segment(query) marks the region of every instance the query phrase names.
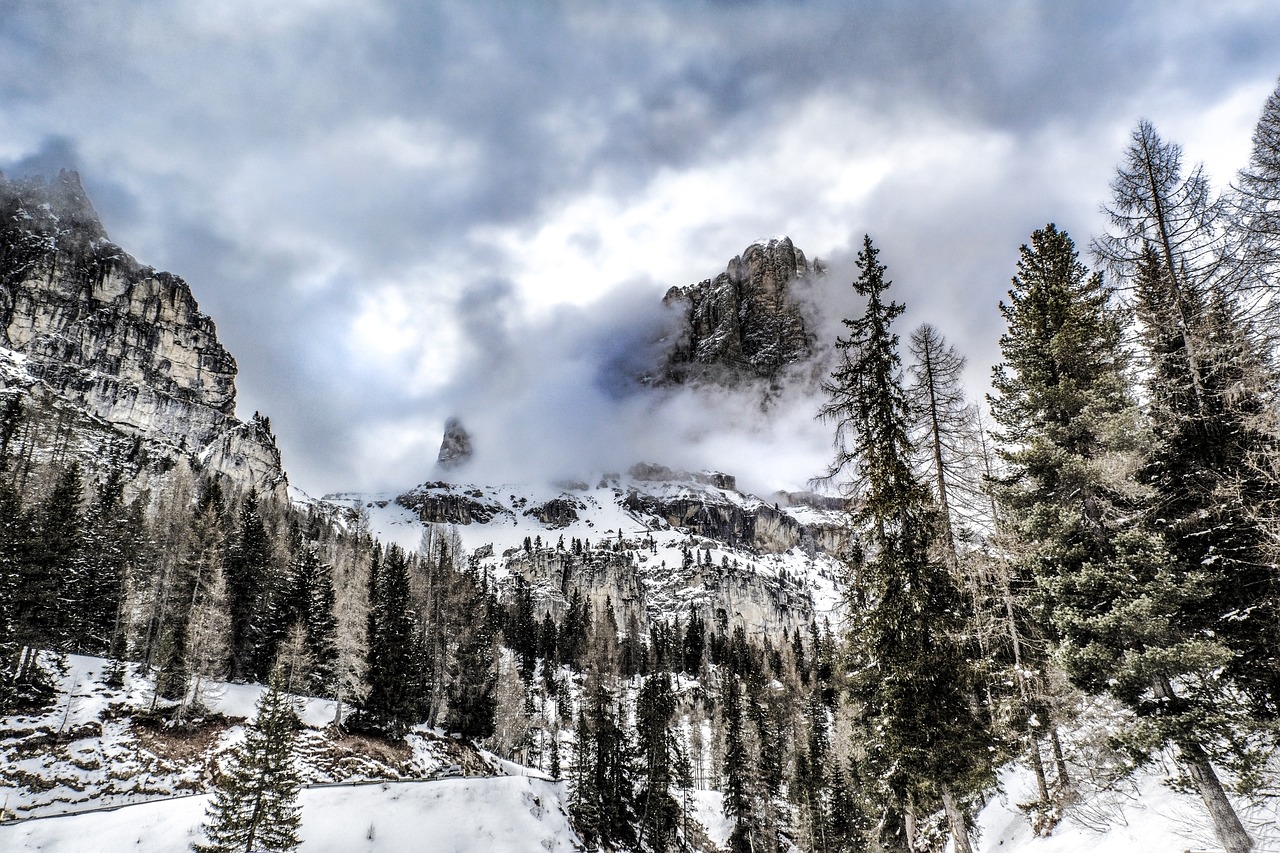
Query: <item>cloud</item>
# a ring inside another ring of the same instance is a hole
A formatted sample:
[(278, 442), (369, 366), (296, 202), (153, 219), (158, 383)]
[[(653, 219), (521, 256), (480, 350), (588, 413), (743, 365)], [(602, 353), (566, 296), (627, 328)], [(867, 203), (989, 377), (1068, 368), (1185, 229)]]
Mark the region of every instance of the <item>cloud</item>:
[[(502, 4), (285, 0), (278, 2), (17, 0), (0, 22), (0, 170), (77, 166), (111, 236), (142, 261), (185, 276), (240, 365), (240, 410), (270, 412), (293, 479), (312, 491), (394, 485), (433, 458), (444, 418), (458, 410), (498, 444), (523, 421), (526, 433), (552, 436), (657, 423), (674, 435), (694, 434), (732, 414), (713, 403), (673, 402), (662, 411), (593, 391), (590, 360), (645, 337), (666, 288), (714, 275), (752, 239), (786, 232), (809, 254), (851, 259), (863, 231), (874, 236), (909, 312), (904, 327), (929, 319), (970, 356), (972, 381), (980, 385), (996, 352), (996, 303), (1007, 287), (1020, 242), (1051, 219), (1086, 244), (1126, 135), (1141, 114), (1218, 171), (1232, 169), (1273, 80), (1280, 11), (1258, 3), (1126, 2), (941, 4), (924, 0)], [(758, 443), (809, 434), (798, 415), (792, 424), (736, 433)]]

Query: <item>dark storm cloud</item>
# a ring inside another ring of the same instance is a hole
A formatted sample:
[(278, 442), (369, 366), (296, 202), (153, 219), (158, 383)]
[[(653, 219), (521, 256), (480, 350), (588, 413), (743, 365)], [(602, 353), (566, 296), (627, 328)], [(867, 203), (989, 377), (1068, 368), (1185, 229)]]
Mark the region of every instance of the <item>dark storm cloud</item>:
[[(78, 168), (111, 236), (144, 261), (186, 276), (240, 364), (241, 412), (270, 411), (295, 480), (312, 490), (400, 485), (407, 465), (427, 469), (445, 416), (472, 412), (480, 432), (539, 418), (544, 455), (556, 456), (553, 439), (576, 430), (604, 437), (619, 417), (653, 417), (627, 396), (600, 392), (597, 362), (625, 365), (653, 327), (664, 288), (713, 275), (751, 239), (787, 230), (808, 253), (851, 258), (862, 231), (874, 233), (915, 319), (934, 321), (984, 369), (994, 356), (996, 303), (1029, 231), (1053, 218), (1085, 244), (1125, 131), (1139, 115), (1195, 116), (1243, 85), (1274, 79), (1280, 10), (1248, 3), (1032, 2), (557, 2), (512, 4), (230, 0), (223, 2), (17, 0), (0, 17), (0, 171)], [(673, 430), (714, 414), (691, 405), (665, 409)], [(869, 176), (838, 174), (846, 154)], [(823, 189), (824, 180), (858, 184), (844, 194)]]

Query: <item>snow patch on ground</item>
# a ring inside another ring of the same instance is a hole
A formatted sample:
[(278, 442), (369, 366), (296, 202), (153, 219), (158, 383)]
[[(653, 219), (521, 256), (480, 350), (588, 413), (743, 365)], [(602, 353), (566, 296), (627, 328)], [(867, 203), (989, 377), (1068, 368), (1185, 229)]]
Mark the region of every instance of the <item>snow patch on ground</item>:
[[(306, 789), (300, 795), (303, 849), (309, 853), (401, 853), (412, 850), (448, 851), (452, 853), (523, 853), (536, 850), (552, 852), (581, 850), (581, 843), (570, 825), (563, 801), (563, 786), (532, 778), (497, 777), (416, 782), (394, 782)], [(129, 806), (114, 811), (32, 820), (0, 826), (0, 849), (12, 853), (84, 853), (88, 848), (103, 853), (165, 853), (187, 849), (199, 838), (208, 796)]]

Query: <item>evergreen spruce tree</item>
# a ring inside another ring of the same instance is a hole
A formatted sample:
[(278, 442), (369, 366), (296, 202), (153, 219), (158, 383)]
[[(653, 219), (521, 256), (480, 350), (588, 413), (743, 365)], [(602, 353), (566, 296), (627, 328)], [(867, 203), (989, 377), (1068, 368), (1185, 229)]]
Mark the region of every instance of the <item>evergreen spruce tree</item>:
[(579, 711), (573, 777), (572, 812), (576, 826), (589, 846), (610, 849), (620, 846), (634, 847), (637, 842), (637, 825), (634, 751), (626, 732), (621, 725), (617, 699), (604, 684), (598, 672), (591, 672), (585, 685), (583, 706)]
[(735, 820), (728, 841), (730, 853), (750, 853), (754, 850), (753, 835), (757, 817), (751, 782), (753, 772), (746, 743), (740, 686), (736, 675), (723, 674), (724, 760), (723, 772), (725, 781), (723, 806), (725, 816)]
[(385, 560), (379, 547), (375, 547), (372, 557), (367, 680), (370, 690), (358, 705), (359, 717), (358, 725), (378, 730), (396, 737), (421, 719), (424, 696), (421, 681), (421, 651), (417, 629), (410, 606), (408, 572), (404, 552), (394, 544), (388, 547)]
[(909, 415), (893, 324), (903, 306), (883, 299), (889, 284), (869, 236), (857, 258), (861, 274), (853, 286), (867, 301), (863, 317), (844, 321), (851, 334), (837, 341), (843, 360), (824, 387), (830, 397), (819, 415), (836, 423), (835, 458), (827, 474), (833, 479), (848, 471), (861, 504), (854, 517), (862, 532), (859, 552), (850, 563), (850, 627), (851, 689), (862, 708), (867, 749), (888, 790), (907, 809), (942, 799), (958, 852), (971, 850), (962, 803), (992, 782), (986, 730), (969, 705), (974, 669), (962, 650), (964, 624), (961, 597), (954, 578), (933, 554), (940, 524), (929, 491), (912, 470), (915, 451), (909, 436)]
[(1137, 414), (1127, 390), (1126, 362), (1122, 348), (1123, 318), (1102, 278), (1081, 264), (1071, 237), (1051, 224), (1033, 233), (1029, 245), (1023, 245), (1008, 302), (999, 306), (1008, 328), (1000, 339), (1003, 360), (994, 373), (990, 410), (998, 427), (999, 453), (1005, 467), (994, 488), (1000, 513), (1002, 551), (1010, 556), (1001, 567), (997, 606), (1003, 611), (1007, 664), (1018, 691), (1012, 714), (1015, 729), (1022, 734), (1037, 778), (1044, 810), (1049, 798), (1040, 745), (1056, 724), (1047, 693), (1047, 669), (1056, 625), (1056, 593), (1060, 579), (1078, 576), (1087, 565), (1106, 566), (1112, 555), (1112, 531), (1137, 511), (1126, 477), (1136, 467), (1141, 447)]
[(231, 622), (231, 679), (238, 681), (251, 679), (265, 674), (266, 665), (274, 656), (274, 649), (267, 647), (267, 618), (271, 605), (271, 581), (278, 574), (268, 533), (262, 517), (256, 492), (250, 491), (243, 501), (238, 514), (237, 530), (228, 551), (225, 567)]
[(295, 762), (295, 751), (299, 724), (291, 698), (280, 690), (278, 676), (273, 676), (271, 684), (258, 702), (256, 721), (248, 728), (244, 742), (232, 753), (218, 780), (206, 812), (204, 828), (205, 841), (192, 845), (198, 853), (245, 853), (252, 851), (279, 853), (299, 848), (300, 809), (297, 803), (301, 782)]
[(22, 648), (17, 621), (16, 603), (19, 595), (19, 581), (26, 542), (25, 521), (20, 498), (7, 480), (0, 479), (0, 713), (6, 713), (12, 708), (16, 695), (16, 685)]
[(638, 796), (641, 812), (641, 841), (654, 853), (664, 853), (674, 845), (680, 807), (670, 792), (673, 781), (673, 742), (668, 726), (676, 711), (676, 698), (672, 688), (669, 674), (661, 672), (647, 677), (637, 697), (636, 716), (642, 760), (644, 765), (644, 782)]
[(494, 638), (489, 627), (480, 619), (469, 625), (462, 626), (450, 672), (448, 692), (448, 711), (444, 726), (466, 739), (482, 740), (493, 734), (495, 722), (497, 673)]

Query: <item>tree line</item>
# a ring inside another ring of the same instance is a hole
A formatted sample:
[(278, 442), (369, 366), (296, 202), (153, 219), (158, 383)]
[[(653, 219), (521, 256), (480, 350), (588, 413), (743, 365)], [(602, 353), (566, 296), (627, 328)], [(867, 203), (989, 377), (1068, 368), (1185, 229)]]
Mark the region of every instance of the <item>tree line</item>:
[(1229, 853), (1245, 853), (1255, 843), (1227, 794), (1262, 793), (1275, 749), (1280, 696), (1280, 585), (1277, 514), (1280, 480), (1276, 347), (1280, 331), (1280, 93), (1278, 88), (1263, 108), (1249, 165), (1226, 192), (1214, 193), (1201, 167), (1186, 168), (1180, 149), (1144, 120), (1135, 128), (1111, 185), (1107, 231), (1090, 245), (1098, 269), (1089, 269), (1070, 235), (1051, 224), (1034, 232), (1021, 251), (1007, 299), (998, 306), (1006, 325), (987, 403), (990, 430), (963, 390), (964, 359), (929, 325), (911, 334), (906, 368), (894, 322), (905, 309), (888, 297), (887, 269), (870, 237), (864, 238), (854, 289), (866, 302), (862, 316), (848, 321), (821, 415), (835, 424), (835, 458), (826, 476), (856, 500), (857, 544), (848, 562), (848, 612), (843, 686), (854, 709), (860, 761), (881, 819), (864, 849), (921, 849), (920, 815), (942, 814), (957, 851), (968, 851), (974, 810), (994, 787), (994, 771), (1006, 758), (1023, 757), (1034, 770), (1039, 798), (1026, 807), (1037, 830), (1050, 832), (1073, 787), (1058, 733), (1082, 695), (1105, 696), (1127, 712), (1111, 741), (1125, 770), (1169, 754), (1204, 804), (1219, 842)]

